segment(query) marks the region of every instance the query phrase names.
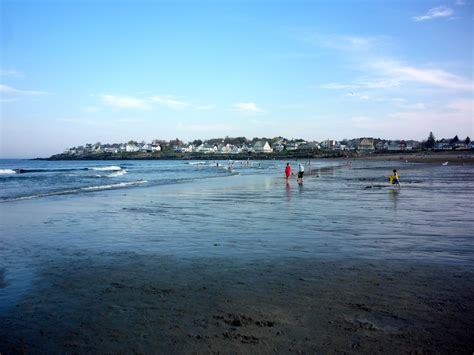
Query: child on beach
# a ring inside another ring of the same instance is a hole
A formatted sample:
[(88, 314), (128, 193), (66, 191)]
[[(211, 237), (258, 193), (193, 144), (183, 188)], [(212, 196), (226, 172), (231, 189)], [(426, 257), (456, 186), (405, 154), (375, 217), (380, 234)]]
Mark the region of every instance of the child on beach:
[(390, 183), (394, 185), (397, 185), (398, 189), (399, 187), (400, 189), (399, 176), (396, 169), (393, 169), (393, 174), (394, 175), (390, 176)]
[(288, 182), (289, 177), (291, 174), (291, 168), (290, 163), (287, 163), (285, 170), (286, 182)]
[(298, 178), (297, 180), (299, 184), (302, 184), (303, 182), (303, 177), (305, 170), (304, 165), (300, 163), (299, 166)]

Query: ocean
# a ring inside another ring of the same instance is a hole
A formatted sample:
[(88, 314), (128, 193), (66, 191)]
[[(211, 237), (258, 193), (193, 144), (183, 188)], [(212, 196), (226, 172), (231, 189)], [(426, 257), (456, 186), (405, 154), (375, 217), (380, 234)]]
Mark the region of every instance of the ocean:
[[(180, 257), (229, 257), (242, 259), (273, 260), (282, 257), (309, 258), (324, 258), (328, 257), (411, 260), (427, 260), (439, 263), (458, 263), (470, 268), (474, 267), (474, 223), (473, 219), (474, 173), (472, 166), (447, 166), (399, 162), (311, 160), (311, 175), (308, 165), (304, 185), (298, 185), (294, 175), (288, 184), (283, 180), (285, 161), (238, 161), (231, 163), (227, 161), (64, 161), (1, 160), (0, 165), (0, 285), (0, 310), (9, 308), (28, 291), (42, 268), (52, 260), (73, 260), (80, 255), (105, 255), (109, 253), (131, 252), (148, 255), (168, 255)], [(401, 185), (400, 191), (387, 183), (393, 167), (399, 170)], [(294, 172), (298, 163), (291, 161)]]

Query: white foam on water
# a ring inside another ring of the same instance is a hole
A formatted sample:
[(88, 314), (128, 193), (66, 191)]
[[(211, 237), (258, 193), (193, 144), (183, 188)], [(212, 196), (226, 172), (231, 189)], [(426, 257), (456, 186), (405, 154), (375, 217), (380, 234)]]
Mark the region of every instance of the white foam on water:
[(16, 174), (17, 172), (15, 170), (11, 169), (0, 169), (0, 174)]
[(118, 171), (122, 170), (122, 168), (118, 166), (107, 166), (105, 167), (96, 167), (92, 168), (92, 170), (101, 171)]
[(122, 176), (126, 174), (127, 174), (127, 170), (126, 169), (122, 169), (124, 170), (116, 171), (107, 176), (108, 177), (115, 177)]

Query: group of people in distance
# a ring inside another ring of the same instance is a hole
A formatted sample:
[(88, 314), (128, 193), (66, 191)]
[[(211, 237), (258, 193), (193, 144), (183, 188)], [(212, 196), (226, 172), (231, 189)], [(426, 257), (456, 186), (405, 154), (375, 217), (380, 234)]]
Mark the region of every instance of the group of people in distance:
[[(393, 175), (390, 175), (389, 178), (390, 184), (397, 186), (400, 190), (400, 187), (399, 176), (396, 169), (393, 169)], [(303, 164), (299, 163), (298, 166), (298, 171), (297, 180), (298, 184), (303, 184), (303, 177), (305, 172), (305, 168)], [(289, 181), (289, 178), (292, 174), (292, 169), (290, 163), (287, 163), (285, 169), (285, 173), (286, 181), (287, 185)]]
[[(302, 184), (304, 180), (303, 179), (305, 169), (304, 165), (300, 163), (298, 166), (298, 170), (297, 181), (299, 184)], [(286, 181), (288, 184), (289, 177), (291, 176), (292, 170), (290, 164), (291, 163), (287, 163), (285, 170)]]

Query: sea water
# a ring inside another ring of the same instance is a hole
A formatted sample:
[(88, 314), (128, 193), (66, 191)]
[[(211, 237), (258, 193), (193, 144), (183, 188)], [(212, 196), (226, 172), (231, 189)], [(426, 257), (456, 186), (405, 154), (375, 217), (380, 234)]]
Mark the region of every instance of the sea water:
[[(284, 178), (285, 161), (48, 161), (2, 160), (0, 167), (0, 311), (11, 306), (30, 289), (42, 270), (52, 261), (63, 260), (73, 263), (78, 258), (104, 258), (115, 253), (131, 253), (188, 258), (211, 257), (265, 260), (283, 258), (358, 258), (420, 260), (438, 263), (456, 263), (474, 269), (474, 224), (473, 220), (474, 170), (473, 166), (447, 166), (404, 162), (346, 161), (312, 160), (298, 162), (306, 165), (306, 175), (301, 186), (292, 175), (287, 184)], [(400, 176), (401, 189), (390, 185), (387, 177), (396, 168)], [(293, 170), (297, 171), (297, 162), (290, 160)]]

